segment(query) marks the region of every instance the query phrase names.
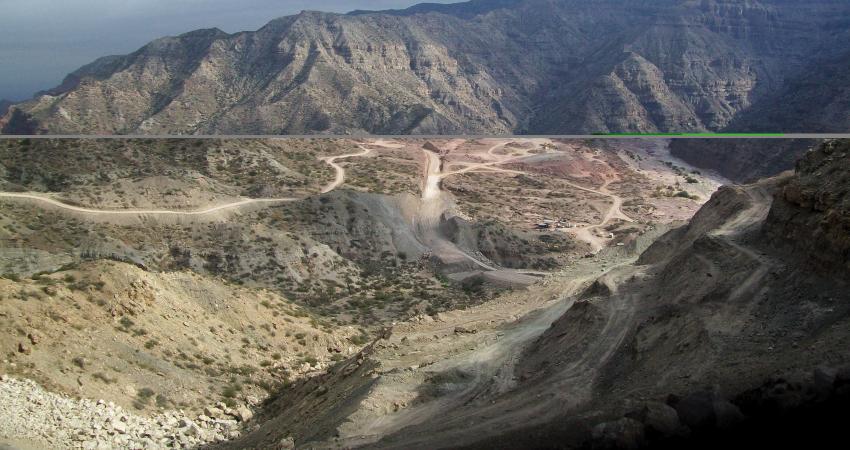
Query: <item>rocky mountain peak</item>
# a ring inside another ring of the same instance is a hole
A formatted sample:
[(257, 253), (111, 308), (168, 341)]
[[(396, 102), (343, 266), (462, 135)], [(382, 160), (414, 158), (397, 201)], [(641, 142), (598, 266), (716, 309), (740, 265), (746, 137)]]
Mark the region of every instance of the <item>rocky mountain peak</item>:
[[(499, 0), (446, 4), (423, 4), (404, 10), (334, 14), (311, 11), (276, 19), (256, 31), (228, 34), (216, 29), (204, 29), (154, 41), (129, 55), (101, 59), (74, 72), (58, 87), (14, 107), (0, 122), (4, 133), (14, 133), (21, 123), (31, 123), (36, 131), (46, 133), (369, 133), (412, 134), (720, 131), (729, 127), (771, 132), (804, 116), (818, 130), (844, 129), (842, 98), (822, 94), (840, 89), (840, 81), (821, 88), (810, 80), (815, 67), (837, 67), (847, 51), (846, 23), (835, 18), (850, 13), (850, 6), (824, 0), (806, 2), (729, 0), (708, 2), (654, 1)], [(765, 120), (741, 119), (748, 111), (760, 111), (792, 99), (796, 107), (785, 115), (758, 115)], [(828, 103), (820, 115), (811, 98)]]

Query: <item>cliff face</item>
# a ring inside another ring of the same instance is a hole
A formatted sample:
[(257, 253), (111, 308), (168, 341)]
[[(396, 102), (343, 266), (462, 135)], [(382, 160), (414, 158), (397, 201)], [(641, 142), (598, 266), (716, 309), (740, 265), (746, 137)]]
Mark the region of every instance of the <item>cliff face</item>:
[(726, 127), (726, 131), (747, 132), (762, 130), (772, 130), (776, 132), (792, 132), (803, 133), (822, 130), (847, 131), (850, 127), (850, 51), (828, 59), (813, 62), (810, 69), (795, 77), (789, 79), (777, 94), (765, 98), (738, 116)]
[(831, 141), (810, 152), (797, 163), (795, 176), (775, 196), (773, 206), (764, 227), (764, 231), (777, 246), (790, 249), (821, 271), (829, 273), (850, 273), (850, 141)]
[(506, 0), (493, 2), (475, 1), (454, 5), (421, 5), (407, 10), (343, 15), (309, 12), (274, 20), (257, 31), (228, 34), (218, 30), (201, 30), (155, 41), (129, 55), (103, 58), (74, 72), (59, 86), (13, 107), (0, 122), (4, 132), (79, 133), (505, 133), (517, 132), (562, 133), (723, 130), (740, 112), (780, 94), (787, 81), (811, 70), (812, 61), (833, 60), (850, 48), (845, 17), (850, 17), (850, 4), (821, 0), (801, 4), (779, 0), (731, 1)]
[(671, 154), (697, 167), (713, 170), (736, 182), (748, 182), (775, 175), (781, 172), (793, 169), (795, 162), (809, 149), (817, 145), (820, 141), (812, 139), (682, 139), (672, 141), (670, 145)]

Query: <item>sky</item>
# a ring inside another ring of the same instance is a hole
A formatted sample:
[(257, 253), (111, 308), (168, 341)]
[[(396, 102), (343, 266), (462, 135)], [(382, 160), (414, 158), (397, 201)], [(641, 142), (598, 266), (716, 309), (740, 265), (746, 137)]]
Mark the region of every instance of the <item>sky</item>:
[[(227, 32), (255, 30), (274, 18), (297, 13), (303, 10), (315, 10), (331, 12), (346, 12), (358, 9), (377, 10), (407, 7), (423, 1), (411, 0), (0, 0), (0, 99), (23, 100), (31, 97), (34, 92), (58, 85), (67, 74), (101, 56), (130, 53), (152, 40), (163, 36), (179, 34), (196, 29), (217, 27)], [(453, 3), (461, 0), (426, 0), (431, 3)]]

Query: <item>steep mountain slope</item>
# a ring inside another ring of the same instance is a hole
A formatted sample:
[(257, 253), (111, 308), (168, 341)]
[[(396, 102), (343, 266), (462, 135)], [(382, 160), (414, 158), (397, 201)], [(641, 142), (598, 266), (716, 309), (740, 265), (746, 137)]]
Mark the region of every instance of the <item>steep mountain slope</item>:
[(791, 180), (777, 195), (764, 229), (765, 234), (784, 248), (802, 256), (805, 262), (811, 264), (823, 273), (846, 274), (850, 268), (848, 253), (850, 246), (850, 180), (850, 145), (845, 141), (833, 141), (827, 143), (798, 162), (796, 168), (798, 176)]
[[(847, 50), (849, 4), (828, 0), (801, 3), (778, 0), (743, 1), (510, 0), (493, 2), (477, 0), (455, 5), (422, 5), (401, 11), (360, 12), (344, 15), (307, 12), (274, 20), (257, 31), (228, 34), (214, 28), (156, 40), (130, 55), (104, 57), (70, 74), (60, 86), (12, 107), (0, 122), (4, 133), (423, 133), (436, 134), (532, 132), (554, 133), (721, 130), (750, 105), (776, 103), (793, 94), (785, 81), (817, 69), (815, 61), (836, 60)], [(825, 131), (840, 128), (841, 123), (824, 120), (811, 123)], [(842, 113), (842, 102), (836, 100), (833, 115)], [(774, 128), (774, 122), (763, 122), (757, 128)]]
[[(245, 395), (260, 397), (275, 384), (290, 377), (302, 377), (327, 365), (334, 354), (352, 353), (358, 348), (349, 339), (360, 335), (354, 328), (334, 326), (280, 295), (262, 290), (242, 287), (186, 271), (166, 273), (148, 272), (129, 264), (110, 261), (69, 264), (57, 272), (25, 278), (10, 275), (0, 280), (0, 315), (3, 325), (0, 339), (7, 357), (2, 369), (6, 372), (29, 377), (62, 392), (110, 399), (126, 407), (140, 410), (179, 407), (199, 412), (206, 406), (235, 397), (225, 391), (234, 376), (243, 376)], [(136, 392), (147, 387), (160, 396), (155, 406)]]
[[(534, 446), (558, 440), (566, 447), (592, 441), (594, 447), (631, 448), (638, 445), (704, 446), (706, 437), (716, 438), (720, 431), (741, 435), (767, 411), (780, 415), (816, 405), (833, 395), (834, 370), (823, 368), (848, 365), (847, 355), (840, 350), (848, 341), (847, 274), (846, 233), (846, 190), (850, 171), (847, 142), (830, 142), (802, 159), (793, 177), (767, 180), (753, 185), (722, 188), (687, 225), (662, 237), (639, 258), (637, 267), (644, 267), (627, 280), (607, 277), (596, 282), (557, 322), (529, 347), (519, 373), (530, 389), (545, 383), (558, 383), (561, 400), (575, 403), (583, 379), (593, 385), (586, 404), (566, 411), (557, 420), (472, 446), (484, 448), (489, 444)], [(802, 442), (822, 442), (823, 436), (811, 436), (805, 427), (777, 434)], [(745, 445), (729, 437), (729, 446)]]
[[(689, 223), (662, 236), (636, 260), (603, 252), (599, 261), (584, 261), (524, 292), (514, 292), (467, 310), (414, 319), (397, 325), (355, 357), (337, 365), (321, 377), (290, 386), (266, 403), (261, 428), (221, 448), (285, 448), (291, 444), (322, 447), (413, 448), (634, 448), (648, 444), (677, 448), (722, 440), (729, 430), (746, 435), (749, 429), (777, 415), (819, 412), (824, 404), (838, 411), (847, 401), (850, 306), (848, 299), (847, 187), (850, 183), (850, 142), (830, 142), (803, 157), (796, 174), (720, 189)], [(825, 437), (797, 427), (776, 432), (797, 442), (823, 442)], [(842, 432), (832, 428), (829, 437)]]
[(810, 65), (810, 69), (789, 80), (781, 91), (758, 102), (727, 125), (725, 131), (736, 132), (745, 132), (771, 129), (776, 132), (794, 132), (803, 133), (815, 130), (824, 130), (845, 131), (850, 129), (850, 59), (850, 53), (843, 53), (825, 60), (816, 60)]
[(821, 141), (812, 139), (678, 139), (672, 141), (670, 145), (671, 154), (699, 168), (715, 171), (728, 179), (738, 182), (750, 182), (761, 178), (773, 176), (787, 170), (791, 170), (798, 159), (809, 149), (817, 145)]

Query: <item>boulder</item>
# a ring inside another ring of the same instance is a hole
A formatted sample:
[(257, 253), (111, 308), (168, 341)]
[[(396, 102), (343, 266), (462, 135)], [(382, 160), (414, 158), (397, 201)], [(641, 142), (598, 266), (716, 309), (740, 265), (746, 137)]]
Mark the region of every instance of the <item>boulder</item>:
[(716, 400), (713, 404), (717, 429), (728, 429), (737, 425), (744, 421), (745, 417), (737, 406), (725, 400)]
[(632, 418), (644, 424), (647, 435), (669, 436), (682, 435), (687, 433), (687, 428), (682, 425), (675, 409), (664, 403), (658, 402), (648, 402), (639, 409), (627, 414), (626, 417)]
[(127, 427), (125, 423), (119, 420), (112, 420), (111, 425), (112, 429), (117, 433), (121, 434), (125, 434), (127, 431)]
[(477, 333), (477, 330), (471, 329), (466, 328), (462, 326), (459, 326), (455, 327), (454, 332), (456, 334), (473, 334)]
[(601, 423), (595, 426), (592, 431), (592, 447), (603, 449), (636, 449), (641, 447), (645, 443), (644, 424), (634, 419), (625, 417), (618, 420)]
[(731, 427), (743, 421), (745, 417), (737, 406), (724, 399), (717, 397), (714, 393), (707, 391), (701, 391), (689, 395), (672, 405), (678, 414), (680, 421), (691, 429), (695, 430), (719, 428), (723, 429)]
[(813, 372), (812, 377), (812, 381), (815, 389), (819, 391), (828, 392), (832, 390), (834, 386), (838, 374), (837, 370), (832, 368), (818, 367)]
[(292, 437), (287, 437), (282, 439), (275, 445), (274, 450), (295, 450), (295, 445), (294, 441)]
[(690, 394), (671, 405), (676, 411), (681, 422), (694, 430), (713, 427), (716, 422), (714, 403), (715, 399), (713, 393), (705, 391)]
[(243, 405), (236, 409), (238, 419), (243, 422), (247, 422), (253, 418), (253, 413), (250, 409)]
[(204, 414), (212, 418), (218, 418), (223, 416), (225, 412), (217, 407), (209, 406), (208, 406), (204, 408)]
[(850, 367), (846, 367), (840, 369), (836, 371), (836, 375), (833, 383), (834, 383), (835, 392), (839, 395), (847, 395), (850, 391)]

